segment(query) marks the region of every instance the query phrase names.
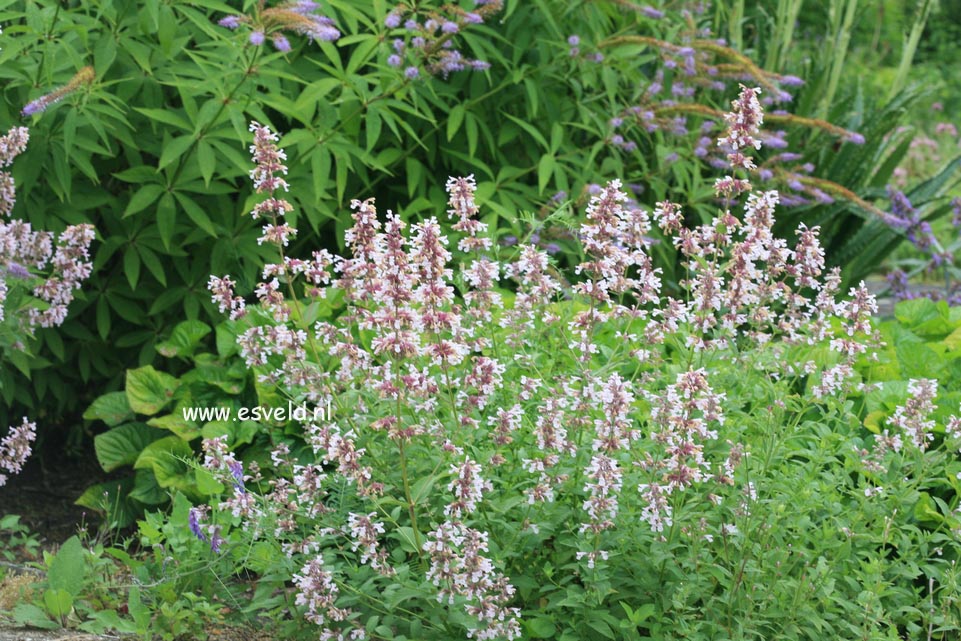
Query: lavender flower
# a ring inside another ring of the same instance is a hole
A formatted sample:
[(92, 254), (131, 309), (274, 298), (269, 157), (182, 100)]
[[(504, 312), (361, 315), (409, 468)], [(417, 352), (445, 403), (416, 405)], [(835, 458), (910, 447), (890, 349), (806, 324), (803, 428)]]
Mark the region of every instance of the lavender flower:
[(291, 45), (288, 39), (284, 35), (279, 33), (272, 34), (272, 41), (275, 48), (276, 49), (281, 52), (289, 52), (291, 49)]
[(218, 21), (218, 25), (231, 29), (235, 29), (239, 28), (242, 23), (246, 21), (246, 17), (237, 15), (229, 15)]
[(9, 432), (0, 442), (0, 487), (5, 485), (8, 478), (7, 474), (16, 474), (20, 472), (24, 463), (31, 453), (31, 445), (36, 437), (36, 425), (24, 417), (20, 426), (10, 428)]
[(205, 517), (205, 510), (202, 508), (192, 507), (188, 513), (188, 527), (197, 539), (203, 542), (207, 542), (208, 540), (201, 527), (200, 522)]
[(654, 8), (649, 5), (643, 5), (640, 10), (641, 14), (648, 18), (656, 20), (662, 19), (665, 15), (663, 11)]

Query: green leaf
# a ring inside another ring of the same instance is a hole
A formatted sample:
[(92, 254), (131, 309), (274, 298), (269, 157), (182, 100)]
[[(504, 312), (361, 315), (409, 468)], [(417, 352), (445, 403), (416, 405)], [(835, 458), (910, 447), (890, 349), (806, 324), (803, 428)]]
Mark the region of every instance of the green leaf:
[(191, 221), (206, 232), (213, 237), (218, 237), (217, 231), (212, 221), (206, 211), (191, 198), (179, 192), (174, 192), (175, 197)]
[(158, 204), (157, 211), (157, 228), (159, 232), (165, 248), (170, 249), (176, 226), (176, 216), (177, 212), (173, 196), (169, 192), (163, 194)]
[(44, 629), (59, 629), (61, 624), (52, 620), (43, 609), (31, 603), (19, 603), (13, 609), (12, 614), (14, 621), (21, 625)]
[(147, 446), (161, 435), (155, 430), (142, 423), (126, 423), (94, 437), (95, 453), (98, 461), (103, 469), (108, 472), (125, 465), (132, 465)]
[(212, 177), (216, 168), (217, 160), (215, 152), (212, 146), (204, 140), (199, 140), (197, 148), (197, 156), (198, 166), (205, 184), (209, 186)]
[(523, 621), (530, 638), (554, 638), (556, 631), (556, 627), (551, 619), (547, 617), (539, 617)]
[(262, 429), (260, 424), (254, 421), (211, 421), (205, 424), (202, 429), (202, 435), (204, 439), (209, 439), (226, 436), (228, 446), (234, 448), (240, 445), (248, 444), (252, 443), (256, 435)]
[(134, 469), (152, 469), (159, 485), (164, 488), (174, 487), (178, 489), (185, 489), (194, 483), (188, 477), (191, 468), (181, 459), (193, 458), (193, 451), (189, 445), (177, 436), (169, 436), (155, 441), (145, 448), (134, 464)]
[(220, 356), (225, 358), (230, 356), (239, 352), (239, 348), (237, 344), (237, 333), (235, 330), (235, 321), (225, 321), (217, 325), (216, 330), (216, 339), (217, 351)]
[(121, 479), (102, 483), (88, 487), (80, 497), (76, 500), (75, 504), (106, 514), (108, 527), (126, 527), (133, 523), (142, 513), (142, 506), (128, 498), (129, 494), (134, 487), (134, 477), (129, 477)]
[(162, 186), (158, 184), (151, 183), (142, 186), (130, 200), (123, 214), (124, 219), (125, 218), (141, 211), (155, 202), (164, 190)]
[(182, 412), (175, 412), (175, 413), (159, 417), (153, 418), (147, 421), (148, 425), (155, 428), (165, 429), (175, 434), (184, 441), (190, 441), (200, 436), (201, 432), (199, 427), (195, 422), (184, 419)]
[(196, 478), (197, 488), (199, 492), (207, 496), (214, 496), (223, 492), (225, 488), (223, 484), (219, 481), (206, 469), (198, 469), (196, 472)]
[(132, 289), (136, 289), (139, 278), (141, 263), (139, 255), (134, 247), (128, 247), (124, 255), (124, 272)]
[(399, 541), (402, 548), (411, 553), (417, 553), (417, 549), (416, 540), (413, 528), (407, 526), (404, 526), (396, 528), (396, 537)]
[(165, 503), (169, 498), (168, 494), (160, 486), (152, 470), (143, 469), (136, 471), (133, 489), (129, 492), (128, 497), (146, 505), (159, 505)]
[(544, 154), (541, 158), (538, 164), (538, 189), (539, 193), (543, 193), (551, 178), (555, 170), (556, 164), (556, 160), (552, 154)]
[(126, 394), (129, 405), (137, 413), (151, 416), (157, 413), (169, 402), (180, 383), (177, 379), (170, 375), (156, 370), (150, 365), (144, 367), (127, 371), (126, 378)]
[(180, 116), (167, 109), (157, 109), (133, 108), (138, 112), (153, 120), (189, 131), (193, 129), (188, 122)]
[(464, 120), (466, 112), (466, 108), (462, 103), (458, 103), (451, 111), (448, 117), (447, 130), (447, 138), (448, 142), (452, 141), (457, 132), (460, 128)]
[(73, 608), (73, 599), (71, 594), (65, 590), (61, 589), (49, 589), (44, 592), (43, 599), (44, 605), (49, 615), (63, 621), (69, 615)]
[(84, 561), (84, 549), (78, 537), (74, 535), (62, 545), (50, 564), (47, 574), (47, 582), (51, 590), (62, 590), (72, 596), (76, 596), (81, 593), (86, 572), (86, 567)]
[(160, 157), (158, 164), (158, 169), (162, 169), (174, 161), (180, 158), (192, 145), (195, 139), (189, 135), (174, 138), (165, 145)]
[(176, 326), (168, 339), (156, 345), (156, 351), (167, 358), (175, 356), (186, 357), (192, 356), (204, 337), (208, 335), (212, 330), (210, 326), (200, 321), (194, 320), (188, 320), (180, 323)]

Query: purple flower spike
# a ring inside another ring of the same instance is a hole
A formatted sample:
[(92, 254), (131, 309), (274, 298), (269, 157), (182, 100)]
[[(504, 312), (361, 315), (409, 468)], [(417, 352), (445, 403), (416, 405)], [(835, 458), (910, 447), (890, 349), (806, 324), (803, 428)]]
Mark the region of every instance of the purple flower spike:
[(385, 26), (392, 29), (400, 27), (401, 22), (401, 16), (396, 13), (389, 13), (385, 19)]
[(283, 35), (278, 33), (272, 36), (272, 40), (274, 47), (279, 51), (285, 53), (291, 51), (291, 45), (288, 39)]
[(412, 80), (418, 78), (420, 73), (418, 68), (413, 66), (405, 68), (404, 74), (406, 78)]
[(253, 31), (249, 37), (249, 42), (255, 46), (259, 46), (263, 44), (265, 40), (265, 34), (261, 31)]
[(396, 54), (393, 54), (387, 58), (387, 64), (393, 67), (398, 67), (402, 64), (402, 60), (400, 56)]
[(208, 538), (204, 535), (199, 522), (202, 515), (202, 510), (195, 508), (190, 508), (188, 516), (188, 525), (191, 532), (201, 541), (206, 542)]
[(211, 533), (210, 544), (211, 551), (215, 553), (219, 553), (221, 551), (221, 547), (224, 541), (223, 537), (221, 535), (221, 530), (220, 526), (216, 526)]
[(240, 461), (232, 460), (227, 463), (227, 466), (231, 474), (235, 481), (235, 488), (242, 493), (245, 491), (244, 480), (244, 473), (242, 464)]
[(225, 17), (218, 21), (218, 25), (231, 29), (235, 29), (239, 27), (241, 23), (241, 16), (234, 15), (230, 15)]
[(11, 260), (7, 265), (7, 270), (8, 274), (17, 278), (24, 279), (30, 278), (31, 274), (24, 266)]
[(30, 116), (44, 111), (47, 105), (41, 98), (30, 102), (24, 106), (21, 112), (22, 116)]

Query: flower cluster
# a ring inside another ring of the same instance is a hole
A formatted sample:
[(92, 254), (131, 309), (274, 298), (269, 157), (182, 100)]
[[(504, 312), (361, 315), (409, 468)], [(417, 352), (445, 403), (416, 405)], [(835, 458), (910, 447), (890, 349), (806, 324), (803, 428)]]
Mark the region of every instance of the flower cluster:
[[(9, 318), (18, 325), (17, 332), (29, 332), (35, 327), (53, 327), (62, 325), (75, 292), (91, 272), (89, 247), (94, 238), (93, 226), (86, 224), (69, 226), (57, 237), (48, 232), (33, 230), (30, 224), (19, 220), (0, 222), (0, 263), (4, 268), (0, 278), (0, 322)], [(28, 129), (22, 127), (12, 129), (0, 139), (0, 167), (9, 166), (15, 157), (24, 150), (29, 139)], [(12, 177), (7, 171), (0, 171), (0, 214), (10, 214), (16, 199), (15, 188)], [(4, 307), (14, 286), (32, 289), (35, 300), (8, 314)], [(36, 278), (31, 270), (47, 273), (45, 279)]]
[[(783, 350), (829, 350), (832, 364), (821, 369), (803, 360), (794, 375), (810, 379), (810, 397), (824, 399), (843, 390), (853, 377), (852, 364), (875, 339), (869, 320), (875, 303), (862, 285), (838, 301), (839, 275), (826, 271), (817, 228), (800, 227), (794, 248), (772, 233), (777, 192), (756, 192), (742, 175), (719, 179), (716, 193), (728, 205), (706, 224), (687, 228), (681, 205), (664, 200), (652, 214), (632, 204), (616, 180), (596, 191), (579, 234), (585, 254), (571, 285), (554, 270), (547, 253), (528, 243), (503, 256), (480, 221), (473, 177), (449, 179), (447, 186), (452, 224), (445, 234), (434, 217), (409, 224), (390, 210), (381, 218), (373, 200), (353, 201), (344, 257), (317, 251), (309, 263), (286, 256), (286, 239), (293, 233), (280, 222), (290, 206), (274, 194), (287, 188), (285, 158), (272, 131), (254, 122), (254, 187), (267, 198), (253, 212), (268, 221), (262, 241), (276, 247), (281, 261), (266, 266), (256, 306), (243, 307), (226, 277), (211, 280), (212, 299), (233, 316), (245, 312), (251, 323), (239, 340), (243, 355), (265, 383), (276, 383), (298, 402), (338, 404), (339, 414), (301, 426), (312, 456), (278, 444), (273, 459), (279, 476), (268, 481), (270, 510), (255, 507), (242, 467), (235, 471), (222, 441), (207, 441), (208, 466), (234, 487), (220, 507), (256, 537), (271, 530), (303, 567), (294, 582), (308, 617), (324, 627), (324, 638), (344, 638), (361, 630), (363, 606), (355, 598), (341, 610), (340, 566), (322, 550), (336, 548), (377, 582), (416, 576), (414, 554), (448, 606), (461, 604), (471, 620), (468, 635), (478, 638), (516, 638), (520, 633), (514, 588), (497, 555), (516, 536), (542, 537), (536, 518), (561, 499), (579, 504), (563, 527), (581, 537), (574, 554), (593, 571), (601, 571), (625, 520), (639, 521), (658, 538), (678, 518), (686, 495), (704, 494), (712, 504), (734, 503), (726, 514), (744, 514), (757, 492), (752, 484), (738, 481), (745, 453), (740, 443), (718, 438), (731, 402), (700, 362), (731, 358), (741, 368), (758, 349), (773, 357), (748, 364), (774, 381), (784, 375)], [(763, 117), (758, 88), (743, 88), (723, 135), (741, 173), (754, 165), (746, 153), (764, 144), (758, 129)], [(655, 241), (672, 243), (684, 258), (683, 296), (666, 291), (652, 252)], [(525, 510), (523, 532), (503, 531), (489, 506), (505, 502)], [(305, 326), (305, 308), (325, 298), (336, 314)], [(549, 364), (531, 345), (546, 340), (557, 348)], [(726, 517), (716, 524), (721, 540), (740, 531)], [(506, 485), (485, 472), (485, 463), (516, 480)], [(454, 270), (452, 245), (460, 254), (460, 268)], [(733, 203), (748, 192), (742, 212)], [(706, 527), (682, 527), (681, 531), (703, 533)], [(510, 298), (497, 290), (510, 282)]]
[(429, 556), (431, 565), (426, 577), (441, 588), (437, 597), (439, 601), (446, 599), (452, 606), (458, 597), (463, 597), (465, 612), (480, 623), (481, 627), (470, 630), (467, 637), (481, 641), (496, 639), (516, 639), (521, 637), (520, 610), (507, 606), (516, 591), (505, 577), (497, 573), (491, 560), (482, 554), (488, 551), (488, 535), (458, 522), (444, 522), (428, 535), (428, 541), (422, 546)]
[(0, 138), (0, 216), (6, 216), (11, 213), (16, 201), (15, 183), (12, 175), (2, 168), (9, 167), (17, 156), (25, 151), (29, 138), (29, 130), (25, 127), (11, 128), (8, 133)]
[(20, 472), (24, 463), (31, 452), (31, 444), (36, 438), (36, 425), (24, 417), (20, 426), (10, 428), (9, 432), (0, 442), (0, 487), (4, 486), (8, 479), (7, 474), (16, 474)]
[(263, 2), (259, 2), (253, 15), (236, 14), (226, 16), (218, 21), (218, 25), (231, 29), (237, 29), (243, 26), (249, 29), (248, 41), (253, 45), (260, 46), (269, 38), (275, 49), (281, 52), (289, 52), (292, 47), (287, 35), (292, 34), (307, 36), (309, 41), (337, 41), (341, 36), (332, 19), (317, 12), (321, 5), (313, 0), (294, 0), (271, 7), (265, 7)]
[(391, 67), (403, 68), (405, 76), (409, 79), (418, 78), (422, 73), (447, 78), (450, 73), (471, 69), (482, 70), (489, 68), (489, 63), (466, 57), (455, 45), (455, 37), (471, 25), (482, 24), (485, 20), (501, 10), (503, 4), (501, 0), (475, 0), (476, 6), (472, 12), (451, 3), (439, 9), (423, 9), (414, 4), (400, 3), (387, 14), (384, 23), (394, 36), (391, 41), (392, 52), (386, 60)]

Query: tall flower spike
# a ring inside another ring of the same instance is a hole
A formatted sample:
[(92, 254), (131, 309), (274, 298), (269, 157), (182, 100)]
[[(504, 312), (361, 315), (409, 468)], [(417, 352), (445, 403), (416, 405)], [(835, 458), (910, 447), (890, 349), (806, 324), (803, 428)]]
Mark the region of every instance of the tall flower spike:
[(41, 113), (50, 106), (60, 101), (68, 95), (76, 91), (82, 87), (91, 84), (95, 78), (95, 73), (93, 67), (88, 66), (83, 68), (75, 74), (67, 84), (51, 92), (32, 101), (25, 105), (21, 112), (22, 116), (29, 116)]
[[(10, 129), (8, 133), (0, 138), (0, 167), (8, 167), (16, 157), (25, 150), (29, 139), (29, 130), (25, 127), (16, 127)], [(0, 170), (0, 215), (9, 215), (13, 209), (16, 199), (15, 185), (13, 177), (9, 172)]]
[(2, 472), (13, 474), (20, 472), (24, 463), (31, 452), (31, 445), (36, 436), (36, 423), (29, 422), (25, 416), (20, 426), (11, 428), (9, 433), (0, 442), (0, 487), (5, 486), (8, 476)]
[(756, 150), (761, 148), (761, 141), (758, 136), (763, 119), (763, 110), (757, 97), (761, 92), (760, 88), (748, 88), (741, 84), (741, 91), (737, 100), (732, 101), (732, 111), (725, 114), (724, 118), (728, 125), (726, 135), (718, 140), (719, 146), (728, 146), (734, 151), (727, 156), (733, 167), (740, 167), (746, 169), (754, 169), (754, 163), (740, 151), (752, 146)]

